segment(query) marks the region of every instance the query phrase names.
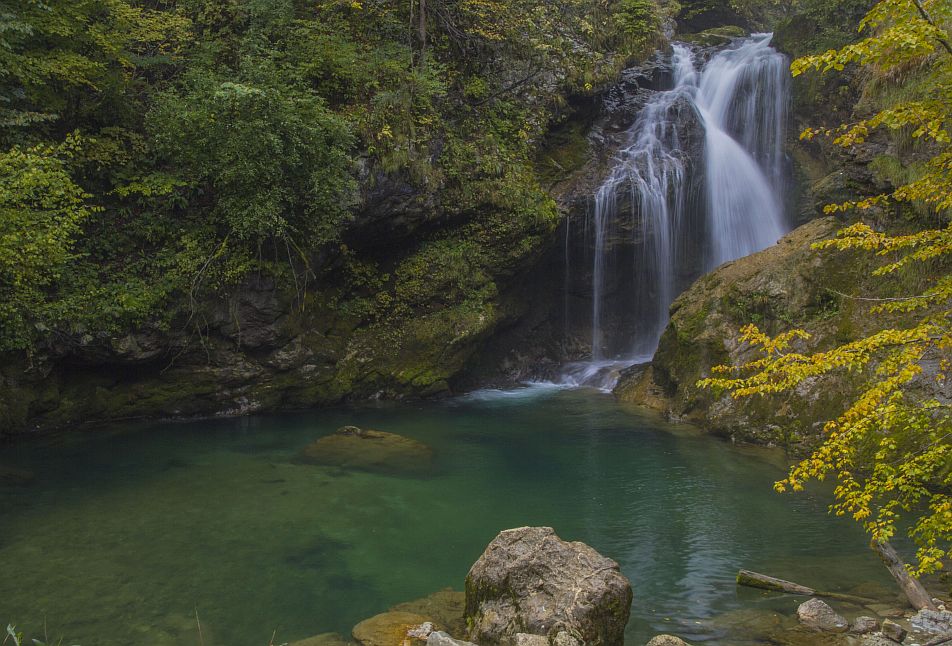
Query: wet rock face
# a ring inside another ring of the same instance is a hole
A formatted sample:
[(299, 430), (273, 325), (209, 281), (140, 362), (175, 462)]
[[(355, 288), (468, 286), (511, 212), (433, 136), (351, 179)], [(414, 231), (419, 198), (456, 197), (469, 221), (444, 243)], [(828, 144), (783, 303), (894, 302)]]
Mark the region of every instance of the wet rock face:
[(523, 528), (502, 531), (491, 543), (471, 569), (466, 580), (466, 619), (470, 629), (470, 639), (484, 646), (492, 644), (514, 644), (518, 633), (556, 638), (560, 633), (588, 646), (623, 645), (624, 629), (628, 620), (632, 598), (631, 584), (621, 573), (616, 562), (603, 556), (583, 543), (562, 541), (550, 527)]
[(396, 434), (350, 426), (345, 426), (333, 433), (314, 442), (303, 449), (299, 457), (300, 461), (309, 464), (337, 467), (395, 475), (423, 475), (432, 468), (433, 452), (431, 448), (415, 440)]
[(837, 633), (844, 632), (849, 628), (849, 622), (843, 617), (837, 613), (827, 603), (815, 598), (800, 605), (797, 612), (800, 622), (807, 627), (820, 632), (833, 632)]

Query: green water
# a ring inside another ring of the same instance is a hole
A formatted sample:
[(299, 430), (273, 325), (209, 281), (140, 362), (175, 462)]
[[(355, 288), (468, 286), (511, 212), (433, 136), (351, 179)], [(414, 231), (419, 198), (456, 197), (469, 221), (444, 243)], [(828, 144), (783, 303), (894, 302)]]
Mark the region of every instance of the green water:
[[(739, 449), (617, 405), (607, 396), (586, 392), (526, 392), (524, 396), (480, 397), (435, 404), (388, 406), (269, 417), (139, 425), (67, 435), (3, 448), (3, 459), (33, 469), (38, 479), (31, 487), (0, 488), (0, 624), (11, 622), (27, 630), (81, 644), (198, 644), (194, 617), (197, 609), (207, 643), (264, 646), (276, 630), (276, 644), (332, 630), (347, 634), (358, 620), (448, 586), (461, 590), (466, 571), (500, 529), (526, 525), (552, 525), (563, 538), (584, 541), (620, 563), (635, 592), (627, 643), (640, 644), (657, 632), (676, 632), (700, 642), (733, 643), (730, 624), (717, 619), (728, 612), (771, 605), (791, 614), (800, 600), (738, 591), (732, 580), (738, 568), (745, 567), (832, 589), (884, 578), (860, 530), (826, 515), (823, 495), (777, 496), (770, 485), (784, 470), (776, 453)], [(428, 478), (402, 478), (297, 464), (292, 459), (303, 446), (347, 423), (411, 436), (434, 447), (437, 467)]]

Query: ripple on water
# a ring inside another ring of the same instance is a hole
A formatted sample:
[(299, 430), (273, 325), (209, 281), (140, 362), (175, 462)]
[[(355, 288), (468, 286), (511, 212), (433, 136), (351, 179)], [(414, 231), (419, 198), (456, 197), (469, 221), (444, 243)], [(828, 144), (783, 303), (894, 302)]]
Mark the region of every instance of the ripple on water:
[[(469, 567), (500, 529), (525, 525), (550, 525), (565, 539), (584, 541), (618, 561), (633, 583), (635, 598), (628, 633), (631, 644), (675, 628), (696, 640), (728, 641), (739, 628), (716, 617), (753, 607), (791, 617), (795, 600), (737, 593), (732, 579), (737, 569), (746, 567), (825, 588), (851, 587), (867, 580), (888, 583), (861, 533), (849, 523), (826, 516), (823, 495), (780, 497), (770, 487), (782, 472), (775, 461), (666, 424), (652, 416), (627, 410), (599, 393), (534, 386), (515, 394), (473, 395), (453, 402), (340, 410), (247, 419), (129, 425), (54, 442), (16, 444), (5, 458), (32, 470), (38, 476), (30, 487), (0, 488), (0, 619), (40, 634), (45, 621), (51, 634), (77, 644), (183, 643), (194, 638), (196, 609), (207, 637), (234, 646), (263, 644), (276, 629), (278, 643), (326, 632), (348, 633), (355, 623), (390, 607), (450, 587), (460, 588)], [(397, 477), (295, 463), (300, 448), (346, 424), (398, 433), (433, 447), (437, 468), (425, 477)]]

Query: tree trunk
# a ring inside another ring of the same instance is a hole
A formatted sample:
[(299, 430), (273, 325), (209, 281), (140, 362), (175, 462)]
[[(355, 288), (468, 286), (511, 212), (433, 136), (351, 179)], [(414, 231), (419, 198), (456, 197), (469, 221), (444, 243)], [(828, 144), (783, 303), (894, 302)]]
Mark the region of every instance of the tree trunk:
[(739, 570), (736, 579), (738, 585), (799, 595), (825, 597), (862, 605), (873, 603), (875, 599), (840, 593), (816, 590), (796, 583), (770, 576), (746, 570)]
[(870, 546), (877, 552), (890, 573), (895, 579), (912, 606), (918, 610), (924, 609), (937, 610), (929, 594), (918, 580), (910, 575), (904, 564), (890, 543), (886, 541), (873, 541)]
[(426, 18), (426, 0), (419, 0), (419, 25), (418, 29), (419, 33), (420, 49), (419, 55), (420, 57), (419, 61), (421, 68), (424, 64), (424, 60), (427, 41)]
[(740, 585), (794, 594), (811, 596), (815, 594), (814, 590), (805, 586), (781, 579), (746, 570), (740, 570), (737, 575), (736, 581)]

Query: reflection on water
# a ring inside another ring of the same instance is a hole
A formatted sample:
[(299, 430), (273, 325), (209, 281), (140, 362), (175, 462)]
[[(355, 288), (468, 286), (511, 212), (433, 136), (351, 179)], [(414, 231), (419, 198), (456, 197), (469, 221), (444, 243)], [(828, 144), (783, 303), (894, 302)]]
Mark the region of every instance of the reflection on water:
[[(619, 562), (636, 591), (628, 642), (638, 645), (657, 632), (673, 631), (698, 641), (730, 642), (734, 624), (714, 618), (755, 605), (792, 613), (798, 600), (737, 593), (732, 577), (742, 566), (829, 589), (884, 578), (861, 533), (848, 522), (828, 517), (822, 496), (780, 497), (770, 487), (782, 472), (773, 453), (746, 452), (616, 405), (608, 395), (538, 387), (514, 395), (484, 393), (453, 402), (318, 412), (289, 416), (140, 425), (122, 432), (90, 433), (6, 448), (4, 458), (34, 470), (38, 482), (26, 488), (0, 487), (0, 621), (57, 636), (82, 644), (192, 643), (198, 611), (206, 641), (238, 646), (266, 644), (276, 629), (278, 643), (328, 631), (348, 632), (355, 623), (390, 606), (450, 586), (461, 588), (467, 569), (501, 528), (549, 524), (565, 539), (585, 541)], [(403, 478), (297, 464), (292, 459), (304, 445), (346, 423), (403, 434), (434, 447), (437, 467), (425, 478)]]

